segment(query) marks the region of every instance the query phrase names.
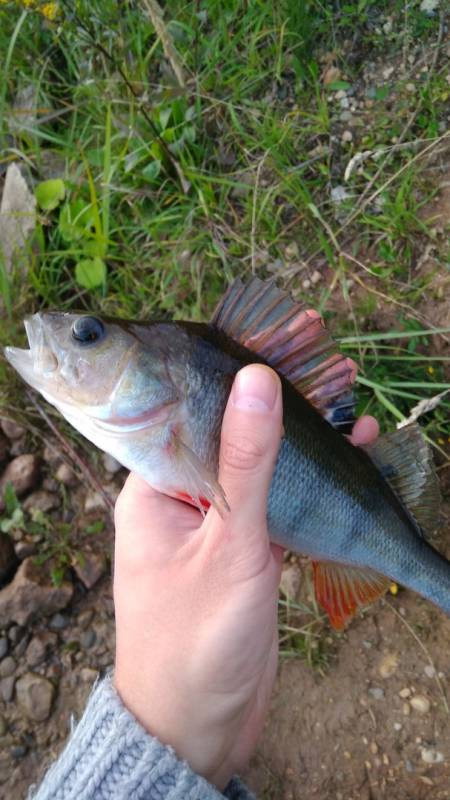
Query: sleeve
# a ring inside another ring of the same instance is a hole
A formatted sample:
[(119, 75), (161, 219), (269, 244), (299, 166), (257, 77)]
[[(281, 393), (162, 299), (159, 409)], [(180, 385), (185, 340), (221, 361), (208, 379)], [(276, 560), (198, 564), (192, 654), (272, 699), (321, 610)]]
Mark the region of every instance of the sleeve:
[(236, 777), (232, 779), (222, 794), (204, 779), (193, 772), (186, 762), (180, 761), (171, 747), (164, 746), (141, 726), (124, 706), (112, 685), (110, 677), (97, 684), (90, 697), (83, 716), (73, 732), (64, 750), (46, 774), (39, 788), (32, 787), (28, 800), (219, 800), (225, 796), (229, 800), (257, 800)]

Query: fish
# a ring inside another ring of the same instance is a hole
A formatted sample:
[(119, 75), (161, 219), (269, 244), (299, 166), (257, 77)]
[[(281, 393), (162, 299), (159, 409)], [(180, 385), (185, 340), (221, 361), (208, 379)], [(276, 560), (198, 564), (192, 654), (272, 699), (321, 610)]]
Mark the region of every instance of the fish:
[(318, 313), (304, 308), (274, 282), (254, 277), (247, 282), (236, 279), (225, 293), (208, 323), (159, 320), (146, 322), (128, 321), (86, 314), (39, 312), (24, 321), (30, 349), (6, 347), (5, 356), (18, 373), (90, 441), (142, 477), (157, 490), (197, 507), (205, 514), (212, 505), (223, 517), (229, 512), (227, 498), (218, 481), (218, 461), (222, 418), (236, 372), (248, 363), (264, 363), (276, 370), (282, 380), (284, 433), (269, 492), (267, 514), (270, 540), (311, 559), (316, 597), (335, 630), (342, 630), (359, 610), (382, 596), (393, 582), (411, 588), (450, 615), (450, 564), (429, 542), (438, 522), (439, 487), (430, 450), (416, 422), (381, 436), (373, 446), (355, 447), (346, 438), (355, 420), (354, 364), (340, 352)]

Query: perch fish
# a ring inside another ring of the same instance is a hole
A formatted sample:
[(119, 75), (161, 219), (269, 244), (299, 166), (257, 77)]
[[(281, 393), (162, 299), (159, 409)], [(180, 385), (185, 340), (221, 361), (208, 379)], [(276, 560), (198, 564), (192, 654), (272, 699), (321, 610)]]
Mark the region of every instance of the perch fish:
[(223, 515), (227, 510), (226, 498), (217, 480), (221, 421), (235, 373), (246, 363), (261, 362), (276, 369), (282, 380), (285, 432), (270, 489), (268, 505), (268, 522), (271, 540), (312, 559), (316, 596), (335, 629), (342, 629), (359, 609), (381, 596), (393, 581), (413, 589), (450, 614), (450, 563), (427, 542), (436, 524), (440, 494), (430, 452), (416, 423), (381, 437), (373, 447), (353, 447), (344, 436), (354, 421), (354, 401), (351, 390), (353, 364), (339, 352), (317, 313), (305, 310), (275, 284), (254, 278), (245, 284), (238, 280), (231, 285), (208, 324), (176, 321), (130, 322), (70, 313), (38, 313), (25, 321), (29, 350), (6, 347), (6, 356), (25, 381), (41, 393), (78, 431), (129, 469), (137, 472), (155, 488), (206, 510), (212, 503)]

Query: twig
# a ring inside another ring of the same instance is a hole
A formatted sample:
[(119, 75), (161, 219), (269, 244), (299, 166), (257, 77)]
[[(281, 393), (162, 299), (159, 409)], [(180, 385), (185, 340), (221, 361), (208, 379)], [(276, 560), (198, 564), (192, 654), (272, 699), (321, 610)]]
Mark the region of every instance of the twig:
[(99, 481), (95, 474), (87, 462), (80, 456), (53, 422), (49, 416), (38, 402), (27, 389), (27, 395), (30, 401), (58, 439), (66, 452), (69, 456), (77, 465), (88, 480), (88, 483), (91, 482), (102, 496), (108, 509), (112, 515), (114, 508), (114, 503)]
[(161, 42), (166, 56), (171, 66), (179, 85), (184, 88), (186, 84), (182, 64), (166, 25), (163, 18), (163, 11), (156, 0), (141, 0), (148, 13), (157, 34)]

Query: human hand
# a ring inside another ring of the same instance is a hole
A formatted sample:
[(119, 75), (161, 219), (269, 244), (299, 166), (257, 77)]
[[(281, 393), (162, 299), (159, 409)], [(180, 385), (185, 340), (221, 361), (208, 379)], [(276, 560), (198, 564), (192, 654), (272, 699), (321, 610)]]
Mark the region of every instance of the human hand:
[[(131, 473), (116, 504), (116, 546), (114, 588), (117, 632), (115, 686), (125, 705), (149, 732), (171, 747), (198, 773), (222, 790), (234, 772), (241, 770), (254, 750), (265, 717), (277, 667), (277, 602), (283, 550), (269, 541), (266, 523), (266, 500), (282, 434), (282, 405), (279, 379), (272, 370), (258, 364), (241, 369), (234, 384), (223, 420), (219, 478), (232, 511), (223, 520), (212, 507), (203, 521), (197, 510), (156, 492), (137, 476)], [(376, 421), (367, 416), (356, 423), (351, 440), (356, 444), (367, 443), (377, 435)]]

